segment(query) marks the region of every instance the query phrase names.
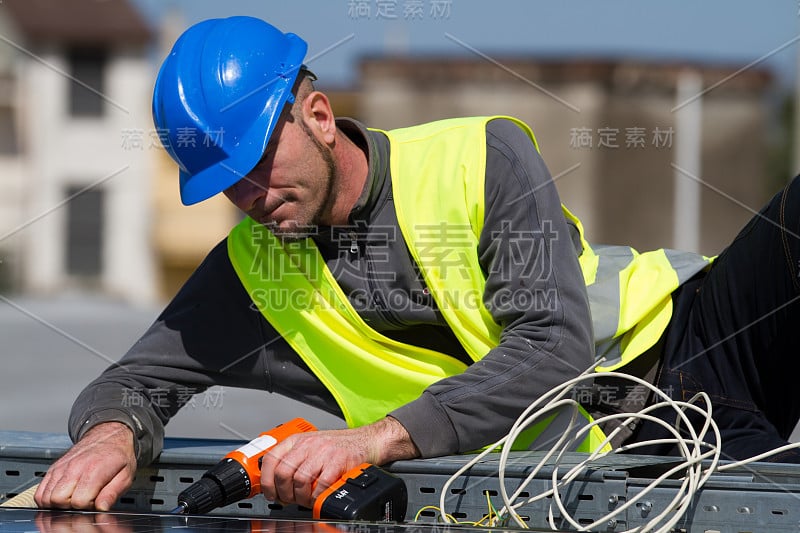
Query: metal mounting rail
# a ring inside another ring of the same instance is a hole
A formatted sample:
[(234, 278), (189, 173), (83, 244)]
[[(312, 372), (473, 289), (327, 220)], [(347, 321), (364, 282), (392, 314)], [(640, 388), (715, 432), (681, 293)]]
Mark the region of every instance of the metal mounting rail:
[[(735, 533), (766, 531), (800, 531), (800, 465), (757, 463), (736, 470), (713, 476), (695, 496), (692, 507), (678, 526), (677, 531)], [(157, 462), (138, 471), (132, 487), (115, 506), (116, 511), (165, 513), (174, 507), (178, 493), (192, 483), (229, 451), (241, 445), (243, 441), (167, 438), (164, 449)], [(642, 493), (649, 482), (676, 464), (674, 459), (648, 456), (614, 455), (595, 461), (572, 483), (561, 490), (561, 497), (571, 515), (582, 525), (589, 524)], [(69, 448), (70, 440), (64, 434), (0, 431), (0, 503), (40, 481), (50, 464)], [(499, 495), (498, 456), (490, 455), (451, 485), (446, 498), (447, 512), (460, 521), (477, 522), (488, 510), (487, 495), (497, 509), (503, 504)], [(438, 507), (442, 486), (471, 456), (451, 456), (442, 458), (396, 462), (387, 468), (405, 480), (410, 495), (406, 522), (412, 521), (420, 510), (427, 506)], [(668, 505), (680, 484), (678, 479), (668, 479), (646, 494), (642, 499), (607, 523), (604, 531), (621, 531), (644, 525)], [(214, 515), (304, 519), (311, 518), (309, 509), (273, 503), (258, 496), (217, 510)], [(520, 485), (543, 455), (537, 452), (514, 452), (505, 471), (506, 484), (509, 495)], [(532, 529), (549, 529), (547, 518), (550, 499), (546, 498), (518, 510)], [(522, 497), (534, 496), (551, 488), (554, 467), (551, 463), (535, 476), (527, 486)], [(560, 474), (584, 458), (581, 454), (569, 454), (559, 467)], [(428, 523), (438, 521), (436, 510), (421, 510), (418, 520)], [(566, 530), (574, 529), (555, 512), (557, 527)]]

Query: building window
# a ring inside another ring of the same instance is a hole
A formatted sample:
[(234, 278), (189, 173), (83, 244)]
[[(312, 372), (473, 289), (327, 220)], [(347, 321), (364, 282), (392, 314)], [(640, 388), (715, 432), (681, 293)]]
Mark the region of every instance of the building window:
[(103, 116), (105, 107), (103, 96), (105, 92), (105, 73), (108, 59), (106, 50), (101, 48), (76, 48), (69, 51), (68, 55), (71, 75), (73, 79), (69, 82), (69, 111), (72, 116), (79, 117), (98, 117)]
[(0, 105), (0, 155), (15, 155), (19, 153), (19, 148), (14, 110), (10, 107)]
[(0, 73), (0, 155), (14, 155), (19, 153), (19, 142), (17, 128), (14, 99), (15, 88), (17, 81), (10, 74)]
[(90, 189), (78, 194), (83, 187), (71, 186), (66, 189), (66, 197), (72, 199), (67, 202), (67, 226), (66, 269), (68, 274), (87, 278), (100, 276), (102, 269), (102, 248), (104, 223), (103, 216), (104, 190), (97, 188)]

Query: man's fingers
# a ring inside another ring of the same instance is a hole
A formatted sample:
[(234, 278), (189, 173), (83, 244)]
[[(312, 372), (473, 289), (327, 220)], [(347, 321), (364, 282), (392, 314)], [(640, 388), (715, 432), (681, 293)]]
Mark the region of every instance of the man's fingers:
[(62, 474), (61, 470), (57, 468), (56, 472), (48, 473), (49, 480), (43, 494), (43, 508), (69, 508), (71, 504), (71, 496), (78, 481), (77, 477)]
[(291, 454), (281, 458), (275, 467), (273, 473), (273, 480), (275, 497), (278, 501), (289, 502), (296, 502), (294, 495), (294, 477), (299, 465), (299, 461), (294, 460)]
[(55, 472), (55, 466), (53, 466), (46, 474), (41, 483), (40, 483), (34, 496), (34, 500), (39, 508), (45, 508), (50, 507), (50, 494), (54, 486), (53, 480), (56, 476), (60, 477), (60, 475)]
[(318, 477), (317, 482), (313, 487), (311, 498), (312, 496), (312, 501), (323, 492), (337, 482), (341, 474), (338, 469), (325, 469)]
[(322, 465), (317, 463), (316, 460), (307, 460), (295, 471), (293, 481), (293, 488), (294, 500), (300, 505), (308, 507), (313, 507), (313, 501), (312, 492), (322, 470)]
[(264, 455), (262, 460), (261, 477), (262, 493), (266, 499), (274, 501), (283, 501), (289, 503), (293, 501), (291, 497), (293, 491), (289, 490), (288, 494), (290, 497), (286, 500), (286, 491), (287, 487), (285, 480), (291, 478), (298, 465), (291, 461), (292, 448), (291, 437), (277, 444)]
[(121, 469), (111, 470), (90, 467), (78, 474), (73, 475), (68, 471), (63, 474), (59, 471), (49, 473), (47, 479), (39, 487), (34, 498), (38, 506), (42, 508), (54, 508), (95, 509), (106, 512), (116, 501), (118, 497), (128, 489), (132, 481), (132, 475), (129, 469), (123, 465)]
[(132, 482), (131, 472), (126, 469), (121, 469), (111, 481), (102, 488), (95, 499), (95, 506), (98, 511), (108, 511), (121, 495), (128, 490)]
[(45, 493), (49, 484), (49, 481), (46, 477), (39, 485), (34, 495), (34, 500), (37, 506), (37, 507), (41, 508), (45, 507)]
[(99, 506), (98, 496), (102, 491), (106, 490), (111, 482), (121, 475), (126, 476), (124, 465), (120, 465), (116, 468), (109, 468), (105, 465), (98, 465), (96, 466), (89, 466), (88, 470), (80, 475), (71, 495), (71, 507), (77, 509), (92, 509), (97, 506), (98, 510), (108, 510), (117, 498), (115, 498), (110, 502), (104, 501), (105, 507), (101, 508)]

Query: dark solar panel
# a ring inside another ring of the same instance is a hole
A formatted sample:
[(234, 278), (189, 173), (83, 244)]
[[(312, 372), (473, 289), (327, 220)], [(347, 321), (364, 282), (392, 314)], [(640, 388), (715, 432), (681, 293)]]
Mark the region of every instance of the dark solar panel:
[[(408, 523), (404, 524), (382, 523), (354, 523), (293, 520), (260, 519), (240, 517), (216, 517), (212, 516), (190, 517), (170, 515), (127, 513), (106, 513), (6, 508), (0, 508), (0, 532), (17, 533), (223, 533), (441, 533), (452, 528), (439, 524)], [(461, 533), (480, 530), (479, 528), (457, 526), (452, 529)], [(503, 529), (493, 528), (494, 533)]]

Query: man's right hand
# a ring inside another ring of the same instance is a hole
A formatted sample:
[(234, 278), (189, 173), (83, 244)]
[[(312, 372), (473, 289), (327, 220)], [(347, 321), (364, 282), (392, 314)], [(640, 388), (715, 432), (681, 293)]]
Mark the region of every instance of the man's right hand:
[(92, 428), (62, 457), (51, 466), (35, 494), (35, 501), (40, 508), (93, 509), (106, 512), (131, 485), (136, 471), (136, 463), (133, 434), (129, 427), (119, 422), (105, 422)]

